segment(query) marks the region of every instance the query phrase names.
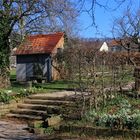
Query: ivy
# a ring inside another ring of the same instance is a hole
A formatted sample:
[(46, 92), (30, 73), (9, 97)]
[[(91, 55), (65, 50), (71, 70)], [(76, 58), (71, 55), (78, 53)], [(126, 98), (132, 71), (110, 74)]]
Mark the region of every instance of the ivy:
[(0, 82), (1, 80), (0, 85), (0, 87), (4, 88), (5, 87), (9, 86), (10, 84), (10, 78), (9, 80), (10, 74), (9, 69), (10, 65), (10, 61), (9, 59), (11, 51), (10, 48), (9, 39), (11, 27), (10, 28), (11, 24), (9, 18), (10, 18), (9, 15), (5, 15), (1, 17), (0, 20)]
[(12, 95), (11, 97), (10, 95), (7, 91), (1, 90), (0, 93), (0, 102), (7, 103), (11, 102), (9, 101), (13, 99)]

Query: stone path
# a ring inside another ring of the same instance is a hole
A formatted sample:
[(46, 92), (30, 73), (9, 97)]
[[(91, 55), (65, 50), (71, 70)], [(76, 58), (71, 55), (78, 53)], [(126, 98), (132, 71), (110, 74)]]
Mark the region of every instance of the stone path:
[[(45, 136), (41, 136), (30, 133), (24, 129), (28, 128), (27, 127), (27, 125), (25, 124), (17, 123), (13, 121), (7, 120), (0, 120), (0, 140), (80, 140), (79, 138), (77, 139), (78, 138), (73, 138), (68, 136), (64, 137), (58, 136), (56, 134), (56, 138), (55, 136), (48, 136), (50, 137), (43, 135)], [(83, 139), (81, 140), (86, 140), (84, 139)]]
[[(46, 136), (39, 136), (35, 134), (30, 133), (25, 129), (28, 127), (27, 124), (20, 122), (18, 122), (6, 119), (0, 119), (0, 140), (42, 140), (40, 139), (45, 140), (46, 138)], [(66, 97), (75, 97), (75, 92), (69, 92), (65, 91), (61, 92), (57, 92), (45, 94), (37, 94), (30, 97), (30, 98), (27, 100), (29, 105), (29, 101), (28, 100), (30, 99), (32, 102), (35, 101), (39, 104), (36, 100), (38, 99), (43, 100), (44, 105), (48, 106), (54, 103), (58, 106), (60, 106), (55, 103), (59, 103), (59, 104), (63, 101), (59, 100), (62, 98), (62, 99)], [(57, 138), (48, 138), (47, 136), (47, 140), (54, 140)], [(52, 99), (55, 99), (55, 101), (51, 102)], [(82, 94), (80, 93), (76, 93), (76, 95)], [(46, 101), (45, 102), (45, 97), (48, 100)], [(63, 103), (67, 104), (66, 101)], [(85, 94), (87, 94), (86, 92)], [(13, 108), (15, 108), (14, 106)], [(63, 138), (61, 139), (63, 140)], [(40, 111), (40, 108), (39, 109)]]
[[(15, 118), (27, 120), (42, 120), (42, 117), (45, 116), (62, 115), (64, 119), (80, 119), (81, 117), (81, 113), (80, 113), (82, 109), (80, 103), (79, 105), (80, 100), (82, 103), (83, 98), (81, 97), (81, 93), (79, 92), (76, 93), (71, 91), (62, 91), (60, 92), (56, 92), (44, 94), (37, 94), (31, 95), (27, 98), (21, 103), (17, 105), (18, 106), (14, 108), (10, 110), (10, 111), (7, 115), (7, 117), (11, 118)], [(87, 95), (86, 101), (87, 103), (87, 99), (89, 99), (88, 93), (84, 93), (82, 94)]]
[(26, 130), (24, 129), (28, 127), (27, 126), (26, 124), (19, 124), (13, 121), (5, 120), (0, 120), (0, 140), (35, 140), (35, 135), (31, 133), (30, 133)]

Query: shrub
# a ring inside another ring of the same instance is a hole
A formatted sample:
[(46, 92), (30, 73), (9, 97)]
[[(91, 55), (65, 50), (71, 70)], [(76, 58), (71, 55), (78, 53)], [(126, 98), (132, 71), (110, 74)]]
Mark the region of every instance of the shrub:
[(34, 94), (38, 92), (38, 91), (42, 91), (41, 90), (40, 88), (32, 87), (33, 88), (23, 89), (19, 89), (21, 90), (17, 93), (16, 97), (21, 98), (29, 96), (30, 94)]
[(52, 135), (54, 132), (54, 128), (53, 127), (49, 127), (44, 129), (44, 133), (48, 135)]
[(88, 121), (93, 122), (91, 123), (95, 122), (96, 119), (98, 115), (96, 111), (94, 110), (90, 111), (85, 114), (85, 119)]
[(8, 91), (4, 90), (0, 90), (0, 102), (7, 103), (9, 103), (10, 100), (14, 98), (11, 96), (10, 95), (9, 91), (7, 90)]
[(27, 89), (20, 89), (18, 93), (17, 92), (16, 97), (21, 98), (28, 96), (29, 94), (27, 91)]

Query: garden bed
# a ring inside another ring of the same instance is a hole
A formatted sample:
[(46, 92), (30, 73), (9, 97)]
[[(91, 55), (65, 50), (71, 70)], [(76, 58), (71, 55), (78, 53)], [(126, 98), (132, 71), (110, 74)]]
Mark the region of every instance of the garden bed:
[(140, 138), (140, 99), (138, 98), (134, 98), (122, 95), (118, 93), (119, 94), (114, 94), (113, 98), (108, 100), (108, 98), (103, 106), (102, 103), (96, 110), (94, 107), (87, 111), (80, 121), (74, 121), (64, 122), (60, 127), (60, 132), (63, 133), (72, 133), (80, 135), (92, 136), (111, 137), (116, 137), (120, 138), (121, 137), (134, 139), (135, 138)]
[(103, 128), (99, 127), (85, 126), (69, 125), (61, 125), (60, 128), (60, 133), (68, 132), (74, 134), (76, 134), (80, 136), (80, 135), (93, 136), (109, 137), (117, 137), (115, 136), (119, 137), (123, 136), (125, 138), (140, 138), (140, 130), (135, 131), (129, 130), (123, 130), (115, 129)]

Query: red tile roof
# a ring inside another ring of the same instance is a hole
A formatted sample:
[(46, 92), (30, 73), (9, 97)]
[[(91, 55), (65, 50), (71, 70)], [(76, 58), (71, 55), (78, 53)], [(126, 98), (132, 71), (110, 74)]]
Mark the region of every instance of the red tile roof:
[(114, 46), (120, 46), (121, 45), (121, 41), (117, 40), (111, 40), (111, 42), (109, 43), (111, 47)]
[(27, 36), (26, 41), (25, 39), (24, 43), (21, 44), (19, 48), (18, 47), (15, 53), (17, 55), (33, 54), (51, 53), (52, 53), (52, 52), (57, 45), (60, 40), (61, 40), (64, 35), (64, 33), (60, 32), (56, 33), (43, 35), (33, 35)]

